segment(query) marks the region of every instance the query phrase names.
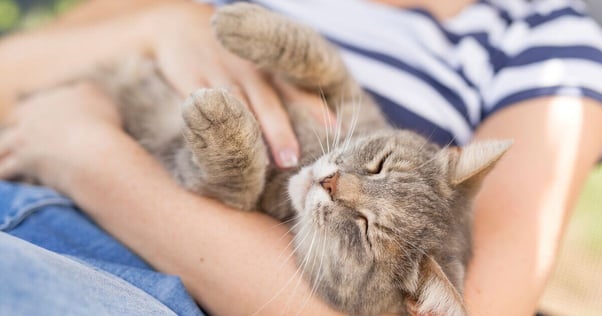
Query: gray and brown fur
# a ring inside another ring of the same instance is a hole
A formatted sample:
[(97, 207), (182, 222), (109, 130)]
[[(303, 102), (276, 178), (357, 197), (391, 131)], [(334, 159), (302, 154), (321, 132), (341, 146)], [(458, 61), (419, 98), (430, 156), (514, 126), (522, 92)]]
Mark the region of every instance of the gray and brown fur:
[[(270, 159), (257, 122), (249, 110), (226, 90), (204, 89), (194, 92), (183, 102), (166, 82), (151, 59), (137, 58), (95, 72), (91, 79), (103, 88), (120, 106), (126, 130), (162, 162), (187, 189), (245, 210), (257, 209), (282, 220), (293, 218), (298, 261), (316, 293), (337, 309), (356, 315), (373, 315), (385, 312), (455, 315), (465, 314), (461, 296), (465, 272), (471, 250), (471, 202), (483, 177), (509, 147), (507, 142), (490, 142), (471, 145), (463, 149), (441, 148), (412, 132), (393, 129), (387, 125), (377, 107), (350, 76), (337, 50), (314, 31), (254, 5), (241, 3), (218, 9), (213, 21), (216, 36), (226, 49), (254, 63), (267, 73), (279, 77), (304, 89), (322, 93), (342, 124), (339, 135), (338, 147), (320, 128), (316, 136), (314, 119), (300, 106), (286, 105), (302, 150), (300, 162), (303, 168), (284, 171), (276, 169)], [(298, 194), (297, 181), (309, 187), (305, 197)], [(333, 148), (325, 154), (321, 149), (328, 141)], [(354, 135), (348, 135), (355, 118)]]

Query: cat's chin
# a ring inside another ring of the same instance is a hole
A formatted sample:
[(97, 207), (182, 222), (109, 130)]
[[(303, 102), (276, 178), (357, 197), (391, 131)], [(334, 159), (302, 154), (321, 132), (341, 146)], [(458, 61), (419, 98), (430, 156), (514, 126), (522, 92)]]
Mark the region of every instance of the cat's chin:
[(311, 187), (313, 180), (313, 176), (312, 169), (309, 165), (300, 170), (297, 174), (290, 178), (288, 186), (288, 190), (291, 200), (292, 204), (295, 209), (297, 213), (302, 212), (305, 208), (308, 193)]

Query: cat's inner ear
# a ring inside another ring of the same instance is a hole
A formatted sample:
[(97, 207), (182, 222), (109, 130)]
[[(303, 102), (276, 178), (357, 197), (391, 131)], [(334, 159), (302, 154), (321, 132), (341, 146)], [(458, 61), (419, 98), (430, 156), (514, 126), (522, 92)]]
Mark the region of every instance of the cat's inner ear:
[(462, 316), (467, 315), (462, 296), (456, 289), (447, 277), (440, 266), (432, 256), (426, 256), (420, 266), (420, 281), (418, 289), (415, 295), (415, 301), (408, 302), (408, 308), (413, 315)]
[(494, 140), (490, 141), (477, 142), (460, 148), (449, 149), (450, 168), (451, 184), (458, 185), (471, 180), (470, 182), (480, 182), (489, 171), (493, 168), (495, 164), (509, 149), (514, 142), (511, 140)]

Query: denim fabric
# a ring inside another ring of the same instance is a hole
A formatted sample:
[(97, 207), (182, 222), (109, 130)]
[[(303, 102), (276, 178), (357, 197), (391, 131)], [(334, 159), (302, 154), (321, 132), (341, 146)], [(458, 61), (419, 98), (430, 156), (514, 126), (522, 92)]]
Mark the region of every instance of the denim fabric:
[(177, 315), (150, 295), (117, 277), (100, 270), (96, 270), (88, 266), (44, 249), (5, 233), (0, 233), (0, 250), (3, 255), (0, 261), (0, 315), (141, 315)]
[[(0, 244), (1, 260), (5, 262), (0, 265), (0, 295), (4, 297), (35, 299), (31, 294), (27, 295), (23, 294), (24, 288), (19, 286), (23, 284), (30, 284), (46, 293), (53, 293), (46, 299), (55, 298), (57, 303), (71, 301), (75, 309), (83, 306), (96, 307), (71, 296), (86, 291), (79, 285), (92, 283), (91, 288), (98, 293), (102, 293), (104, 303), (113, 305), (93, 310), (93, 314), (128, 314), (120, 310), (130, 303), (126, 298), (135, 297), (138, 303), (146, 300), (146, 306), (167, 315), (170, 310), (179, 315), (202, 315), (201, 311), (186, 291), (179, 278), (154, 271), (149, 265), (102, 230), (76, 208), (72, 201), (47, 188), (4, 182), (0, 182), (0, 230), (30, 243), (15, 242), (4, 235)], [(26, 270), (15, 274), (25, 279), (4, 279), (10, 276), (12, 270), (20, 267)], [(44, 276), (53, 271), (65, 270), (73, 273), (53, 273), (54, 279), (50, 283)], [(132, 284), (130, 294), (124, 295), (127, 283)], [(2, 309), (5, 302), (0, 299), (0, 314), (5, 314)], [(72, 284), (74, 290), (67, 290), (65, 284)], [(142, 291), (150, 295), (146, 298), (141, 295)], [(145, 309), (145, 314), (157, 313)], [(167, 307), (162, 310), (157, 306), (163, 305)], [(51, 252), (35, 247), (32, 243)], [(33, 300), (32, 305), (41, 306)], [(12, 243), (20, 246), (9, 247)], [(81, 277), (82, 283), (76, 280)], [(147, 302), (154, 300), (154, 304)]]

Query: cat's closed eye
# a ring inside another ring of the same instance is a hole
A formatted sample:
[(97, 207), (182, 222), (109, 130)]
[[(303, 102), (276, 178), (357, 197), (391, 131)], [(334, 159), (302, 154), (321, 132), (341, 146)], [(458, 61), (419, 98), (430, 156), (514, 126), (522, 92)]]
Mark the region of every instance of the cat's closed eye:
[(367, 172), (371, 174), (380, 174), (383, 170), (386, 162), (389, 157), (391, 156), (392, 152), (388, 152), (378, 158), (380, 159), (375, 159), (367, 168)]

